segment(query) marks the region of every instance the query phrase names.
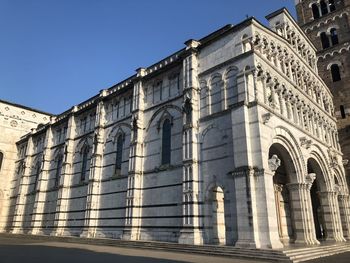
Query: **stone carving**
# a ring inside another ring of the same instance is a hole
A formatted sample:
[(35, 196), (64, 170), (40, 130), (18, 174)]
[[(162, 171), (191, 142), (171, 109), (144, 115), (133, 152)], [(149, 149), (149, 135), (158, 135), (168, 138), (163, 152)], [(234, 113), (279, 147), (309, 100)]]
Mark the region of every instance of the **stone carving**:
[(271, 118), (272, 117), (271, 113), (266, 113), (262, 115), (263, 124), (267, 124)]
[(190, 96), (187, 92), (186, 95), (184, 97), (184, 101), (182, 105), (182, 109), (186, 116), (186, 124), (187, 124), (191, 123), (192, 119), (192, 105)]
[(281, 164), (281, 160), (279, 159), (277, 155), (273, 155), (268, 161), (269, 169), (273, 172), (275, 172)]
[(336, 194), (340, 194), (341, 192), (341, 187), (337, 184), (335, 184), (333, 188), (333, 189)]
[(316, 178), (316, 174), (314, 173), (310, 173), (306, 175), (305, 181), (309, 186), (311, 189), (311, 186)]
[(310, 148), (312, 144), (312, 140), (309, 140), (305, 137), (301, 137), (300, 140), (300, 145), (305, 148), (308, 149)]

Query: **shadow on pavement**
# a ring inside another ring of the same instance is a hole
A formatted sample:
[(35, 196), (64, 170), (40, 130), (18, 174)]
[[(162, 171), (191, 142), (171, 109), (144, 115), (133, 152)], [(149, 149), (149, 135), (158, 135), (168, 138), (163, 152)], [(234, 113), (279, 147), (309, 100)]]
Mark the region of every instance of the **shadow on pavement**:
[(183, 263), (183, 261), (177, 261), (162, 259), (148, 257), (130, 256), (97, 252), (82, 249), (72, 248), (63, 248), (44, 246), (30, 245), (32, 246), (20, 245), (0, 245), (0, 263), (39, 263), (43, 262), (58, 263), (75, 263), (79, 262), (90, 263), (100, 262), (105, 263), (114, 263), (118, 262), (135, 263), (143, 263), (147, 262), (158, 263)]

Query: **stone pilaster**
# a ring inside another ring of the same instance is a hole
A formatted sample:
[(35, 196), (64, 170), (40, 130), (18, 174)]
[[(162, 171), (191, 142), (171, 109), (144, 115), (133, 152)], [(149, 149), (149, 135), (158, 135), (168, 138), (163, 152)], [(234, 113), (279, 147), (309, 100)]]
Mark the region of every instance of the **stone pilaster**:
[(238, 239), (235, 246), (240, 247), (250, 247), (255, 248), (260, 247), (258, 224), (257, 219), (252, 215), (257, 214), (256, 207), (255, 189), (254, 170), (248, 167), (242, 167), (235, 170), (231, 173), (234, 179), (235, 185), (236, 202), (237, 214), (237, 219)]
[(350, 240), (350, 208), (349, 195), (345, 195), (339, 194), (338, 197), (339, 207), (342, 226), (344, 237), (346, 240)]
[(33, 140), (32, 136), (29, 136), (27, 146), (27, 150), (26, 157), (24, 160), (22, 170), (23, 168), (23, 174), (20, 180), (16, 202), (16, 204), (11, 233), (23, 233), (24, 215), (25, 212), (26, 196), (29, 192), (30, 188), (29, 182), (30, 184), (31, 167), (33, 150), (34, 150)]
[(198, 69), (196, 50), (200, 43), (194, 40), (190, 40), (185, 43), (187, 46), (188, 56), (184, 58), (183, 63), (183, 119), (183, 187), (182, 196), (183, 201), (182, 205), (183, 207), (183, 225), (178, 242), (184, 244), (203, 244), (203, 236), (201, 228), (200, 215), (201, 208), (200, 204), (202, 200), (200, 200), (200, 194), (198, 156), (197, 156), (199, 144), (198, 139), (199, 101), (199, 89), (197, 81), (197, 67)]
[(326, 230), (326, 240), (342, 242), (343, 241), (345, 241), (343, 234), (342, 226), (340, 218), (339, 207), (337, 197), (337, 193), (334, 191), (327, 191), (323, 192), (319, 192), (319, 193), (321, 200), (322, 209), (324, 222)]
[(293, 208), (293, 212), (292, 212), (295, 241), (293, 241), (297, 244), (303, 244), (312, 245), (319, 244), (319, 242), (316, 238), (312, 206), (311, 199), (310, 191), (312, 184), (316, 178), (316, 174), (307, 174), (305, 182), (299, 183), (292, 183), (287, 185), (290, 194), (291, 200), (291, 207)]
[(142, 199), (143, 177), (143, 123), (143, 104), (144, 96), (142, 84), (142, 78), (145, 72), (143, 68), (137, 70), (138, 81), (134, 83), (133, 98), (132, 125), (132, 133), (130, 145), (128, 179), (128, 186), (126, 200), (126, 206), (125, 225), (122, 238), (126, 240), (138, 240), (141, 238), (142, 216)]
[(84, 227), (81, 237), (95, 237), (97, 232), (98, 222), (99, 209), (100, 205), (99, 201), (100, 199), (100, 190), (102, 170), (103, 160), (104, 136), (104, 125), (106, 112), (104, 103), (103, 98), (105, 95), (105, 91), (101, 91), (100, 96), (100, 102), (98, 103), (96, 113), (97, 111), (95, 126), (95, 130), (93, 142), (93, 151), (91, 161), (90, 163), (91, 165), (89, 172), (89, 181), (87, 197), (86, 206), (85, 216)]
[(48, 183), (49, 183), (48, 179), (50, 171), (51, 151), (53, 136), (53, 132), (50, 125), (46, 131), (45, 142), (43, 152), (42, 164), (42, 168), (38, 182), (38, 186), (34, 204), (31, 229), (30, 234), (44, 234), (42, 229), (43, 225), (43, 215), (45, 206), (46, 194), (49, 186)]
[(69, 233), (66, 229), (66, 223), (70, 190), (71, 179), (73, 166), (74, 146), (74, 139), (76, 131), (76, 123), (74, 113), (76, 109), (74, 106), (69, 116), (67, 134), (66, 138), (64, 154), (64, 160), (62, 166), (62, 171), (59, 183), (58, 197), (57, 202), (55, 218), (54, 225), (55, 230), (50, 235), (56, 236), (65, 235), (69, 235)]
[(269, 161), (269, 168), (267, 169), (256, 170), (254, 173), (255, 178), (255, 184), (257, 213), (253, 216), (259, 217), (256, 219), (258, 220), (260, 245), (261, 248), (269, 248), (276, 249), (284, 247), (280, 239), (278, 229), (278, 224), (276, 210), (276, 202), (274, 192), (273, 175), (274, 177), (275, 172), (280, 165), (281, 162), (275, 154)]

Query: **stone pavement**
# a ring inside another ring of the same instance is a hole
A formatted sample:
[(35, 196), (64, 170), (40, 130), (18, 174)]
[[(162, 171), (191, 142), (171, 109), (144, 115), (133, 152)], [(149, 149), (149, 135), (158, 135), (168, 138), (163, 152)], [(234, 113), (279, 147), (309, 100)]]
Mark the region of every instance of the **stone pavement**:
[[(74, 243), (70, 243), (42, 240), (36, 240), (23, 238), (3, 236), (0, 235), (0, 263), (38, 263), (42, 262), (59, 263), (74, 263), (79, 262), (90, 263), (94, 262), (113, 263), (117, 262), (144, 263), (148, 262), (157, 263), (179, 263), (183, 262), (204, 263), (262, 263), (267, 261), (250, 260), (222, 257), (198, 255), (186, 253), (172, 252), (130, 248), (113, 247), (109, 246)], [(344, 263), (350, 263), (350, 252), (317, 260), (307, 261), (310, 263), (327, 263), (331, 262)]]

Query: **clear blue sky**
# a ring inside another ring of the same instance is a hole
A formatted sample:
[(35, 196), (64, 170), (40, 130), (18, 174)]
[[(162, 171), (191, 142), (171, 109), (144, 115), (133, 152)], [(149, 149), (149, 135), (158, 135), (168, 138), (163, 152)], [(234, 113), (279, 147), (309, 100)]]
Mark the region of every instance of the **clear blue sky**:
[(264, 16), (284, 6), (294, 15), (294, 0), (247, 0), (243, 1), (233, 0), (0, 0), (0, 98), (56, 114), (60, 113), (98, 93), (99, 90), (107, 88), (134, 74), (136, 68), (150, 65), (182, 48), (185, 41), (191, 38), (198, 39), (229, 23), (238, 23), (245, 19), (247, 15), (255, 17), (266, 24)]

